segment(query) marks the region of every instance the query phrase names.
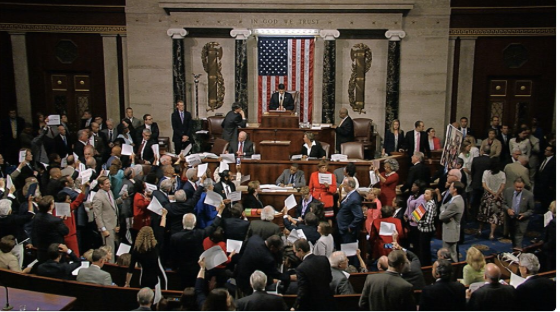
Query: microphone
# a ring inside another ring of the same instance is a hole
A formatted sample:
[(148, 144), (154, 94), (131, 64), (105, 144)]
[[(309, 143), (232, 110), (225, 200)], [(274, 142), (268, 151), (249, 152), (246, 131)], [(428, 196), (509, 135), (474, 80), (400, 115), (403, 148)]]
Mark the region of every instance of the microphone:
[(8, 287), (4, 285), (1, 285), (5, 288), (6, 292), (6, 304), (2, 309), (2, 311), (8, 311), (13, 310), (13, 305), (12, 307), (9, 303), (9, 296)]

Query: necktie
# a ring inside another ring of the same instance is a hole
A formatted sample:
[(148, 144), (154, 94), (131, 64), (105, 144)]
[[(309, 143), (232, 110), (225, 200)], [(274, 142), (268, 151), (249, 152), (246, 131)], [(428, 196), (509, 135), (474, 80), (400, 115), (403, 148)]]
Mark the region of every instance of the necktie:
[(466, 135), (466, 130), (467, 129), (463, 128), (463, 139)]
[(109, 141), (112, 141), (113, 136), (112, 135), (112, 130), (109, 130)]
[(544, 169), (547, 163), (548, 159), (545, 159), (542, 164), (539, 171), (541, 171), (541, 173)]
[(17, 123), (16, 119), (11, 119), (11, 124), (12, 134), (14, 139), (17, 139)]
[(140, 147), (140, 153), (142, 160), (143, 158), (143, 151), (145, 144), (145, 142), (147, 141), (143, 140)]
[(228, 194), (229, 196), (230, 191), (231, 193), (229, 185), (226, 184), (225, 188), (226, 192), (226, 198), (227, 196)]
[(184, 116), (182, 111), (180, 111), (180, 116), (182, 124), (184, 121)]
[(240, 142), (239, 144), (238, 153), (241, 154), (243, 153), (243, 142)]
[(283, 106), (283, 100), (284, 98), (283, 94), (280, 94), (280, 106)]
[(420, 134), (418, 131), (416, 134), (416, 142), (415, 151), (418, 151), (416, 152), (420, 151)]
[(66, 147), (67, 145), (67, 141), (65, 136), (62, 136), (62, 139), (65, 145)]
[(289, 184), (293, 184), (294, 182), (294, 177), (293, 173), (290, 177)]
[(109, 200), (109, 201), (112, 207), (113, 206), (114, 208), (114, 203), (111, 195), (111, 191), (108, 191), (107, 193)]
[(514, 191), (514, 200), (513, 204), (514, 206), (514, 210), (516, 215), (520, 213), (519, 212), (520, 196), (521, 192)]

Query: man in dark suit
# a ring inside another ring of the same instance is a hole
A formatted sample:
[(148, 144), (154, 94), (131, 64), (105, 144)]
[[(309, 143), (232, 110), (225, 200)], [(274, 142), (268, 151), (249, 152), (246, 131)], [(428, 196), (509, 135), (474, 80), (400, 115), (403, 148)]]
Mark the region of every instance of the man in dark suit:
[(225, 170), (220, 173), (219, 174), (220, 178), (220, 182), (216, 183), (214, 186), (214, 192), (220, 194), (225, 201), (229, 201), (227, 199), (227, 195), (232, 192), (235, 192), (236, 190), (235, 184), (231, 181), (236, 178), (235, 177), (234, 173), (229, 171), (230, 170)]
[(223, 129), (222, 138), (230, 143), (230, 145), (235, 143), (236, 139), (238, 136), (238, 127), (245, 127), (247, 122), (245, 116), (245, 114), (241, 107), (238, 103), (232, 103), (232, 111), (228, 112), (221, 125)]
[(238, 133), (238, 138), (236, 142), (231, 142), (228, 148), (228, 153), (231, 153), (236, 155), (236, 157), (251, 157), (254, 153), (254, 146), (252, 141), (248, 140), (247, 139), (247, 133), (243, 131), (242, 131)]
[(136, 150), (137, 163), (144, 164), (153, 164), (156, 157), (152, 148), (153, 145), (158, 144), (155, 140), (151, 138), (152, 134), (150, 130), (145, 128), (141, 128), (142, 132), (142, 138), (139, 143), (137, 151)]
[(89, 144), (89, 136), (88, 131), (87, 129), (83, 129), (78, 131), (77, 135), (78, 137), (78, 142), (77, 140), (74, 144), (73, 154), (74, 153), (78, 156), (78, 160), (82, 163), (86, 163), (84, 152), (84, 147)]
[(489, 311), (509, 311), (518, 310), (516, 304), (515, 289), (509, 285), (504, 285), (499, 282), (500, 278), (501, 272), (499, 267), (494, 263), (490, 263), (486, 265), (484, 274), (485, 284), (473, 292), (467, 289), (467, 310), (476, 311), (488, 310)]
[(106, 140), (107, 143), (110, 148), (114, 147), (113, 146), (113, 142), (117, 139), (118, 134), (117, 131), (114, 126), (114, 122), (113, 119), (109, 118), (106, 121), (106, 127), (104, 128), (100, 131)]
[(465, 286), (456, 280), (452, 280), (453, 268), (450, 261), (441, 259), (434, 262), (432, 270), (432, 275), (437, 282), (422, 289), (422, 293), (420, 298), (419, 307), (419, 311), (463, 311), (466, 309), (465, 294)]
[(460, 120), (460, 126), (459, 130), (460, 130), (463, 136), (463, 140), (467, 135), (472, 135), (472, 133), (470, 127), (468, 127), (468, 118), (464, 117), (463, 116)]
[(175, 152), (177, 154), (191, 143), (192, 133), (192, 124), (191, 126), (192, 117), (191, 113), (184, 109), (184, 103), (182, 100), (178, 100), (176, 104), (176, 108), (173, 112), (171, 116), (172, 127), (173, 131), (173, 135), (172, 140), (174, 144)]
[(541, 212), (547, 209), (552, 201), (555, 199), (556, 183), (556, 171), (555, 150), (554, 146), (549, 145), (545, 148), (544, 153), (545, 158), (539, 167), (536, 175), (535, 182), (535, 189), (534, 187), (535, 194), (535, 198), (541, 202)]
[(91, 132), (92, 136), (90, 138), (89, 143), (93, 146), (94, 150), (94, 157), (97, 163), (101, 163), (108, 158), (108, 147), (107, 140), (104, 135), (100, 132), (99, 128), (99, 124), (96, 122), (91, 122)]
[(52, 243), (60, 244), (64, 243), (64, 236), (69, 233), (68, 227), (63, 223), (63, 219), (53, 216), (51, 213), (54, 208), (54, 200), (53, 196), (44, 196), (39, 202), (39, 211), (35, 216), (33, 223), (32, 235), (31, 239), (32, 243), (37, 249), (37, 257), (40, 262), (46, 261), (49, 257), (48, 251), (49, 247)]
[(313, 213), (307, 213), (304, 218), (304, 223), (300, 223), (295, 226), (286, 218), (284, 218), (284, 223), (285, 229), (289, 231), (301, 229), (309, 242), (313, 244), (319, 239), (321, 235), (317, 230), (318, 220), (317, 216)]
[[(40, 264), (37, 269), (37, 275), (42, 276), (53, 278), (68, 280), (72, 278), (72, 272), (76, 269), (81, 266), (81, 262), (72, 250), (68, 249), (67, 246), (61, 243), (53, 243), (48, 246), (47, 254), (49, 259)], [(73, 263), (63, 262), (61, 264), (62, 255), (64, 255), (67, 254), (70, 258)]]
[(293, 249), (295, 255), (303, 262), (296, 268), (297, 276), (297, 282), (298, 286), (297, 295), (293, 308), (295, 310), (301, 310), (305, 311), (316, 310), (334, 310), (335, 306), (333, 293), (330, 287), (330, 283), (332, 279), (332, 275), (328, 258), (324, 256), (317, 256), (311, 253), (309, 244), (307, 240), (300, 238), (294, 242)]
[(405, 141), (404, 145), (409, 155), (411, 158), (415, 151), (422, 152), (427, 158), (431, 158), (431, 151), (429, 146), (428, 137), (427, 133), (423, 131), (424, 129), (424, 125), (423, 121), (415, 121), (415, 129), (407, 132), (405, 136)]
[(408, 311), (412, 311), (416, 310), (415, 300), (413, 294), (413, 286), (399, 275), (406, 271), (409, 263), (403, 250), (393, 250), (388, 257), (388, 269), (385, 273), (375, 274), (371, 274), (367, 276), (359, 302), (359, 306), (363, 309), (368, 309), (372, 311), (394, 311), (399, 310)]
[(412, 166), (409, 170), (406, 182), (402, 185), (401, 189), (401, 193), (408, 192), (411, 188), (414, 181), (419, 180), (424, 181), (428, 186), (430, 182), (430, 172), (429, 168), (424, 165), (424, 154), (420, 152), (414, 152), (412, 156), (411, 155)]
[(246, 239), (254, 235), (258, 235), (265, 240), (269, 237), (273, 235), (281, 235), (281, 231), (278, 225), (271, 221), (274, 219), (275, 211), (273, 207), (269, 205), (263, 208), (261, 212), (261, 220), (255, 220), (251, 221), (247, 232)]
[(194, 213), (194, 209), (204, 190), (201, 186), (194, 194), (192, 198), (187, 198), (184, 190), (181, 189), (175, 192), (175, 198), (176, 202), (170, 204), (169, 207), (167, 217), (167, 223), (166, 227), (171, 233), (171, 235), (181, 231), (183, 228), (182, 219), (185, 214), (190, 213)]
[[(470, 214), (471, 218), (476, 218), (481, 199), (484, 193), (482, 182), (483, 175), (485, 171), (491, 169), (491, 159), (489, 155), (490, 151), (490, 145), (484, 145), (481, 150), (482, 154), (478, 157), (474, 157), (471, 167), (472, 180), (471, 184), (472, 190), (472, 200)], [(496, 158), (495, 162), (499, 167), (499, 159)]]
[(153, 117), (149, 114), (145, 114), (143, 117), (144, 123), (143, 125), (137, 128), (135, 128), (135, 133), (136, 131), (135, 138), (134, 136), (135, 141), (134, 143), (138, 146), (141, 142), (143, 138), (143, 131), (144, 129), (148, 129), (152, 132), (150, 138), (156, 142), (158, 142), (157, 141), (159, 137), (159, 128), (157, 123), (153, 121)]
[(509, 232), (512, 237), (513, 248), (522, 249), (522, 241), (526, 231), (529, 221), (534, 210), (534, 202), (533, 193), (524, 188), (525, 184), (521, 178), (517, 178), (514, 183), (514, 186), (506, 189), (503, 194), (504, 200), (502, 207), (506, 213), (506, 224), (509, 229)]
[(338, 126), (334, 126), (336, 134), (336, 151), (340, 152), (341, 148), (340, 146), (342, 143), (351, 142), (354, 140), (354, 126), (352, 118), (348, 114), (348, 110), (345, 108), (341, 108), (339, 112), (339, 117), (342, 119)]
[(306, 181), (305, 176), (303, 171), (298, 169), (299, 167), (298, 163), (293, 163), (289, 169), (285, 169), (282, 173), (277, 179), (276, 184), (282, 187), (286, 186), (298, 188), (306, 185)]
[(3, 118), (0, 123), (0, 142), (3, 144), (0, 146), (0, 150), (7, 161), (13, 163), (17, 163), (17, 151), (20, 147), (20, 142), (19, 137), (23, 130), (25, 126), (25, 122), (23, 118), (17, 116), (17, 109), (10, 109), (9, 113), (7, 118)]
[(522, 277), (526, 279), (522, 284), (517, 286), (515, 293), (518, 305), (518, 310), (523, 311), (529, 311), (533, 310), (540, 311), (552, 311), (556, 309), (556, 283), (551, 279), (536, 275), (540, 269), (540, 264), (538, 259), (533, 253), (522, 253), (519, 258), (519, 270)]
[(237, 300), (236, 307), (238, 311), (285, 311), (289, 309), (281, 296), (269, 294), (264, 290), (267, 284), (267, 278), (266, 274), (259, 270), (256, 270), (250, 277), (250, 284), (253, 290), (252, 294)]
[(356, 242), (358, 238), (358, 234), (361, 230), (362, 222), (364, 218), (361, 206), (362, 204), (362, 198), (355, 189), (356, 183), (353, 178), (347, 178), (342, 185), (347, 194), (347, 195), (341, 202), (339, 211), (336, 217), (337, 221), (338, 229), (341, 239), (340, 243), (351, 243)]
[(241, 203), (237, 203), (230, 208), (231, 218), (223, 218), (221, 213), (218, 213), (216, 220), (218, 226), (222, 226), (224, 229), (224, 238), (229, 239), (244, 241), (245, 240), (250, 223), (250, 221), (244, 219), (242, 214), (243, 210)]
[(81, 120), (81, 129), (89, 129), (90, 126), (92, 121), (94, 121), (90, 110), (85, 110), (83, 113)]
[(67, 135), (65, 127), (59, 124), (58, 129), (58, 134), (54, 139), (55, 149), (55, 153), (56, 153), (61, 157), (65, 157), (69, 155), (72, 155), (72, 144), (69, 139), (68, 135)]
[(501, 131), (497, 132), (496, 137), (502, 144), (502, 148), (500, 156), (501, 163), (505, 165), (506, 163), (511, 157), (509, 146), (509, 141), (512, 137), (509, 133), (509, 129), (507, 125), (501, 125), (500, 130)]
[(278, 84), (278, 91), (272, 94), (269, 103), (269, 110), (294, 110), (294, 100), (291, 94), (286, 92), (285, 84)]

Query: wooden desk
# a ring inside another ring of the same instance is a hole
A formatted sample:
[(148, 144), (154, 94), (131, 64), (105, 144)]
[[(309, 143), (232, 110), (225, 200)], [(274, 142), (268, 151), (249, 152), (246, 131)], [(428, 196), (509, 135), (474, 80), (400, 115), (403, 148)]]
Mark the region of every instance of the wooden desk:
[(291, 112), (271, 112), (268, 114), (263, 114), (261, 121), (261, 126), (267, 128), (291, 128), (295, 129), (299, 128), (299, 117), (291, 114)]
[(314, 134), (316, 140), (330, 144), (330, 148), (329, 155), (334, 153), (335, 141), (335, 131), (331, 128), (324, 128), (320, 130), (302, 129), (297, 128), (295, 129), (287, 128), (262, 127), (258, 128), (242, 128), (238, 131), (245, 131), (248, 135), (248, 139), (254, 143), (255, 153), (259, 154), (263, 153), (260, 144), (261, 141), (269, 140), (284, 141), (291, 141), (289, 148), (289, 154), (294, 155), (301, 154), (301, 151), (303, 143), (303, 137), (305, 132), (310, 132)]
[[(21, 310), (19, 307), (25, 305), (27, 310), (44, 310), (48, 311), (71, 310), (76, 300), (75, 297), (62, 296), (53, 294), (31, 291), (8, 287), (9, 293), (9, 301), (11, 306), (13, 306), (13, 310)], [(6, 294), (5, 289), (0, 289), (0, 304), (3, 308), (6, 303)]]
[(290, 160), (290, 155), (289, 149), (290, 147), (291, 141), (279, 141), (265, 140), (260, 142), (260, 149), (261, 159), (266, 160)]

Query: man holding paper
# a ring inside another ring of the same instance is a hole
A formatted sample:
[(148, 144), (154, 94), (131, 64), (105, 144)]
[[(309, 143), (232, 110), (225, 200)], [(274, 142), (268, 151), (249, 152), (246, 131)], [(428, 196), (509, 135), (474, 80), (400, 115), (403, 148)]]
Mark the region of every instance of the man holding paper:
[(149, 165), (153, 164), (155, 160), (159, 155), (155, 155), (152, 146), (159, 144), (155, 140), (151, 138), (152, 134), (151, 130), (147, 129), (142, 129), (142, 139), (140, 140), (140, 144), (138, 144), (138, 148), (136, 152), (137, 158), (136, 163), (143, 164), (149, 164)]
[(360, 232), (362, 223), (364, 218), (361, 206), (362, 204), (362, 199), (358, 192), (355, 189), (355, 180), (352, 178), (347, 178), (342, 185), (347, 193), (347, 195), (341, 202), (339, 211), (337, 215), (337, 221), (339, 234), (341, 235), (341, 239), (340, 243), (351, 243), (357, 241), (359, 232)]

